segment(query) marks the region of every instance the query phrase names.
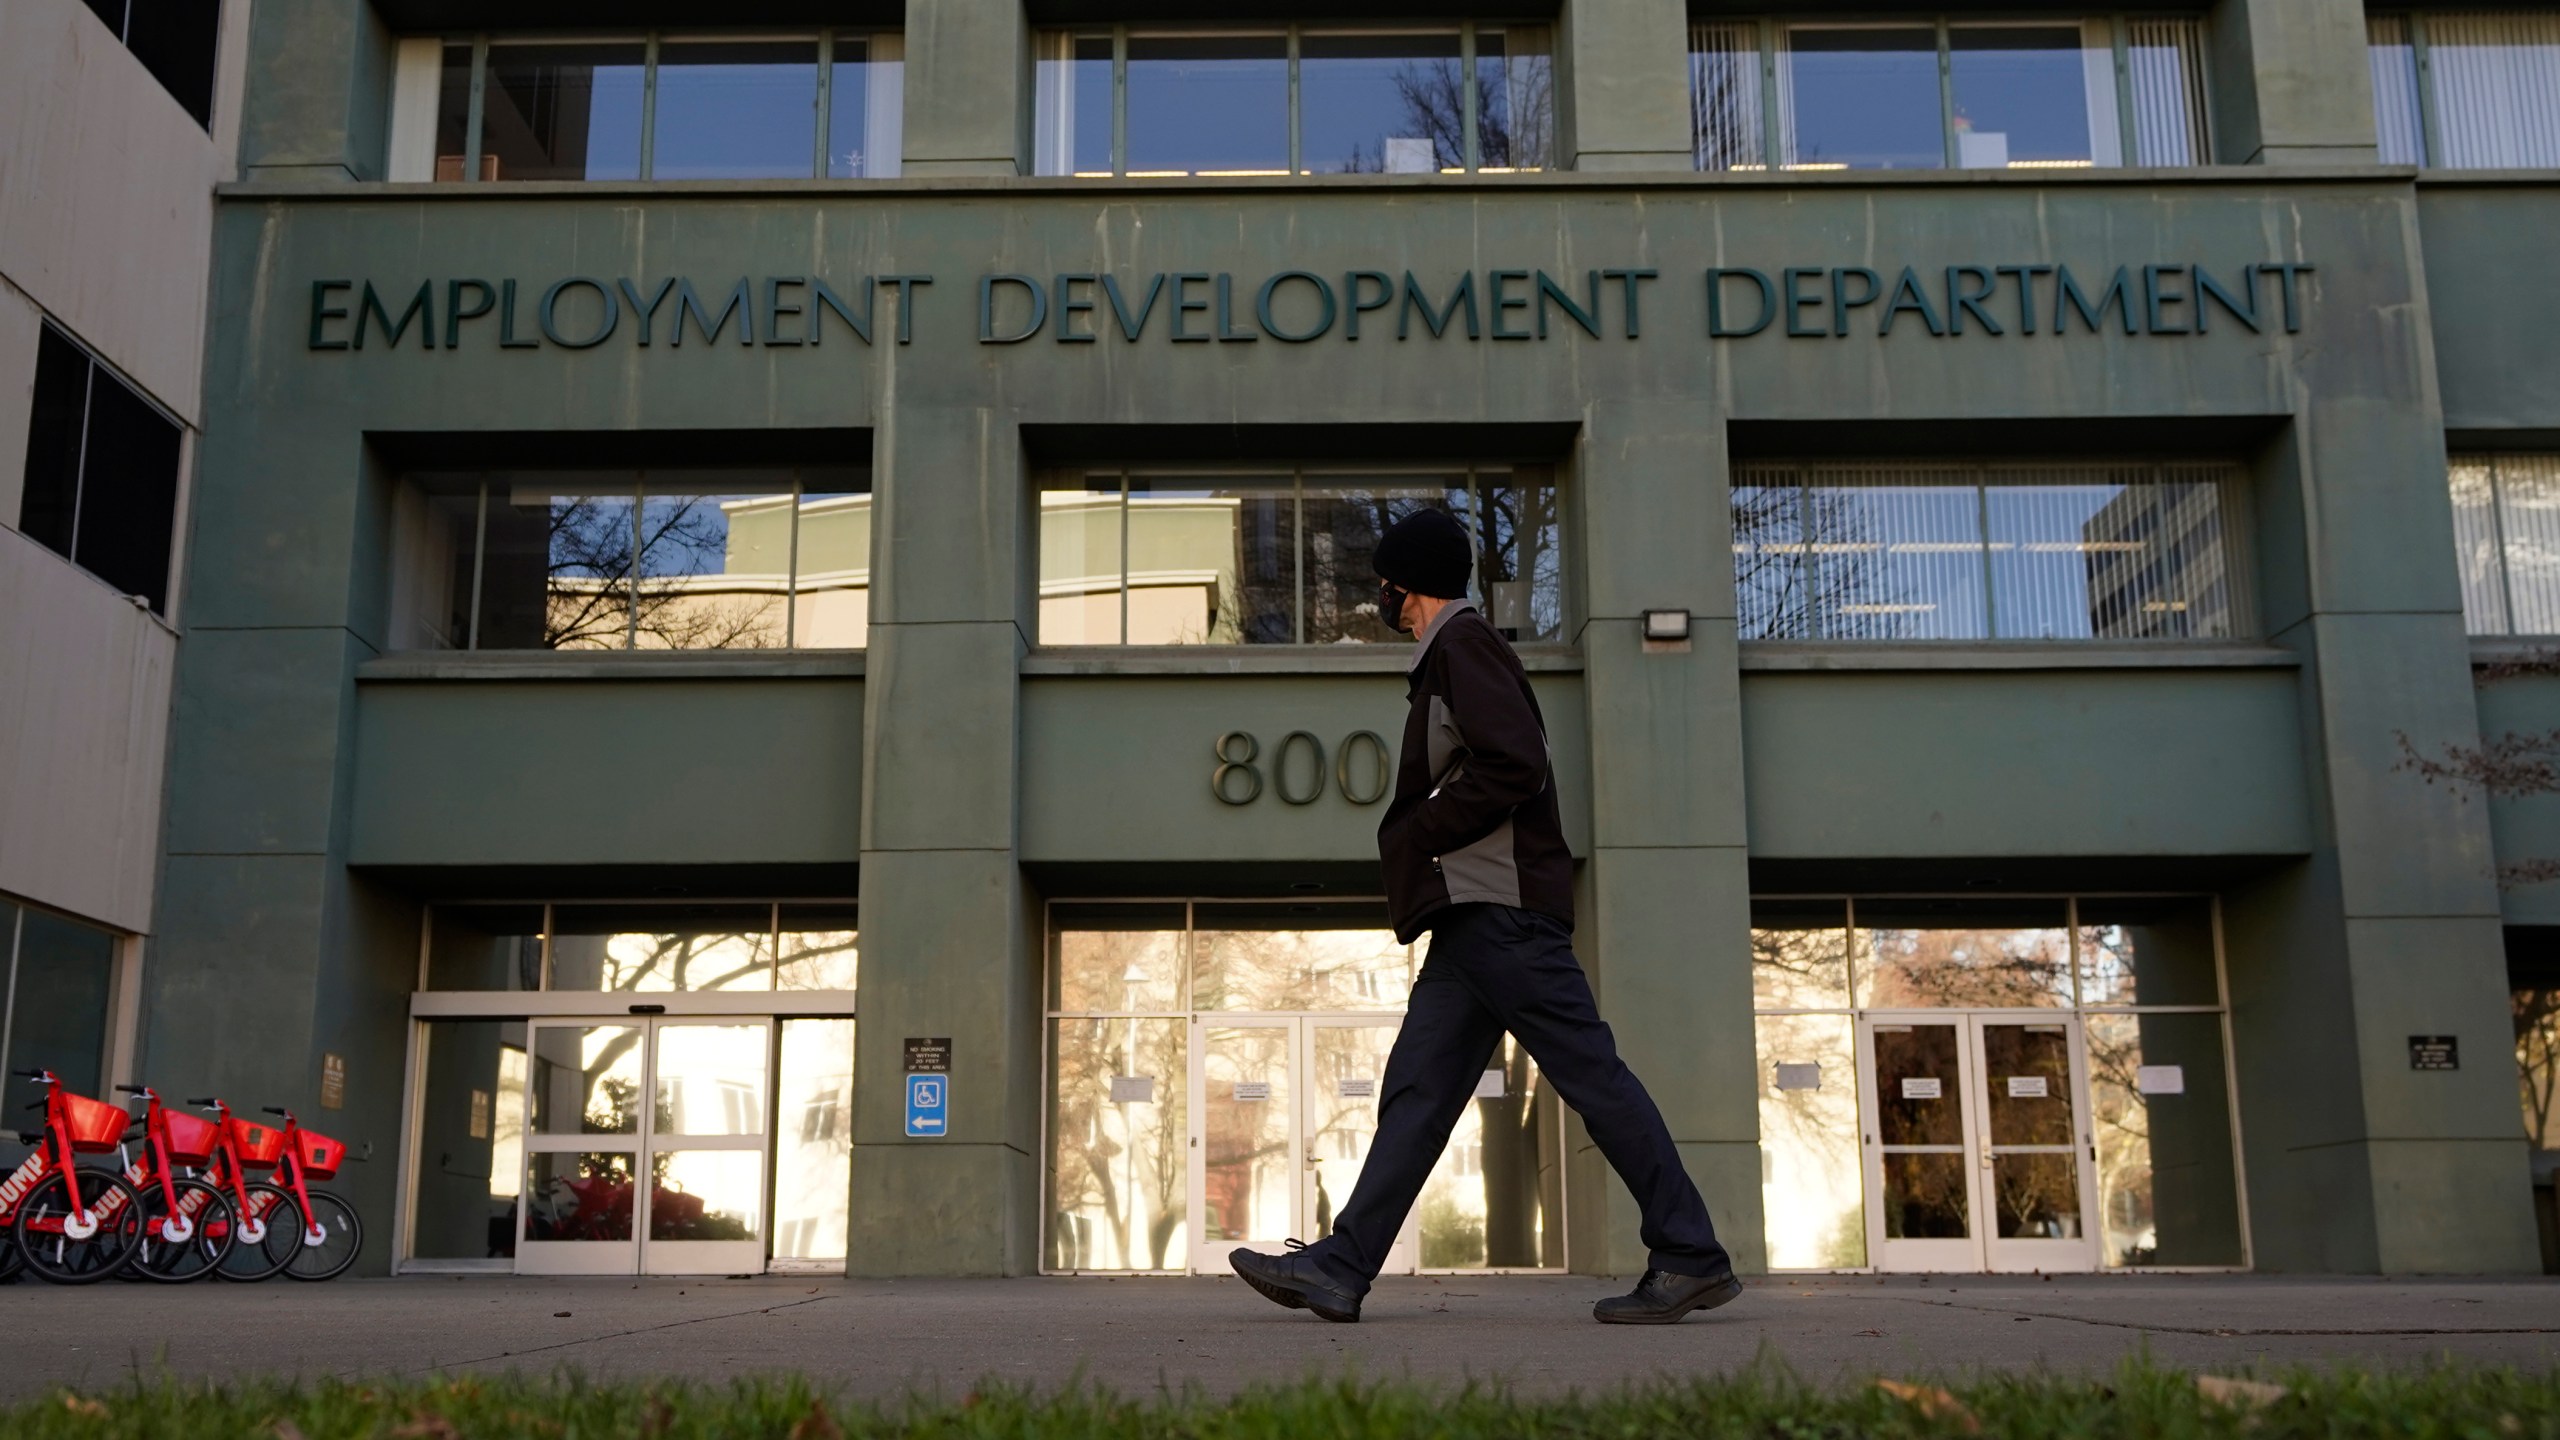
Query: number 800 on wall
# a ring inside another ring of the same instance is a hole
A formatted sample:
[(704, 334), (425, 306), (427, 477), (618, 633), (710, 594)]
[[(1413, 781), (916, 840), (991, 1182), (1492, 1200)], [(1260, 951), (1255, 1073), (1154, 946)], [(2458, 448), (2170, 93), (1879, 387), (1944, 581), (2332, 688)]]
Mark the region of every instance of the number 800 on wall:
[[(1386, 796), (1393, 780), (1390, 754), (1384, 741), (1375, 731), (1358, 731), (1345, 738), (1337, 752), (1329, 752), (1325, 742), (1311, 732), (1296, 729), (1282, 738), (1269, 760), (1270, 788), (1285, 804), (1304, 806), (1321, 798), (1329, 783), (1349, 803), (1360, 806), (1375, 804)], [(1211, 776), (1211, 792), (1221, 802), (1234, 807), (1254, 803), (1265, 789), (1261, 742), (1254, 733), (1238, 730), (1219, 735), (1212, 749), (1217, 762)]]

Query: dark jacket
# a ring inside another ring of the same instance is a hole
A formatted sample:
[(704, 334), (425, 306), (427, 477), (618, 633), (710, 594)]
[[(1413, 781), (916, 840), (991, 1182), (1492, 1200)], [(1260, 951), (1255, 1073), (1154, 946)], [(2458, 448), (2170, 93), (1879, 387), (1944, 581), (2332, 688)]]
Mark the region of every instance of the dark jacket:
[(1392, 925), (1408, 944), (1429, 927), (1433, 915), (1454, 903), (1489, 902), (1535, 911), (1572, 924), (1571, 860), (1564, 841), (1543, 719), (1523, 670), (1511, 648), (1470, 602), (1454, 601), (1424, 632), (1410, 670), (1409, 699), (1394, 796), (1379, 829), (1379, 842)]

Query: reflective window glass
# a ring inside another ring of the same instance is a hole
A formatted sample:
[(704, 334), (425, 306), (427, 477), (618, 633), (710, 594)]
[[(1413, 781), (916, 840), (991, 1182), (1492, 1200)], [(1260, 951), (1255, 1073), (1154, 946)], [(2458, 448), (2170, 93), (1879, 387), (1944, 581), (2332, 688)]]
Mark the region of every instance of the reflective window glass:
[(1047, 1185), (1047, 1264), (1061, 1270), (1179, 1270), (1191, 1263), (1188, 1248), (1188, 1021), (1180, 1018), (1078, 1018), (1050, 1020)]
[(1397, 1009), (1405, 1005), (1417, 959), (1414, 948), (1398, 941), (1373, 906), (1304, 904), (1203, 904), (1195, 907), (1192, 1004), (1194, 1009), (1255, 1011)]
[[(1756, 1022), (1763, 1202), (1769, 1265), (1774, 1269), (1851, 1268), (1866, 1264), (1866, 1236), (1859, 1140), (1857, 1068), (1849, 1015), (1760, 1015)], [(1808, 937), (1818, 932), (1776, 932)]]
[(439, 905), (430, 910), (426, 986), (430, 990), (534, 991), (542, 988), (544, 906), (537, 904)]
[(751, 1136), (765, 1133), (768, 1025), (762, 1022), (738, 1024), (660, 1022), (655, 1031), (651, 1133), (656, 1137)]
[(2073, 1003), (2070, 939), (2065, 903), (2059, 900), (1861, 900), (1856, 903), (1857, 947), (1851, 959), (1858, 1004), (1873, 1008), (2067, 1006)]
[(1185, 1007), (1184, 983), (1188, 960), (1187, 907), (1177, 904), (1103, 904), (1060, 906), (1053, 910), (1048, 1005), (1053, 1011), (1165, 1012)]
[(20, 908), (6, 1061), (11, 1069), (43, 1069), (56, 1074), (69, 1089), (95, 1097), (108, 1082), (104, 1066), (113, 984), (116, 936), (111, 932), (33, 908)]
[(2427, 11), (2420, 17), (2426, 29), (2427, 61), (2443, 152), (2433, 163), (2457, 168), (2545, 168), (2560, 166), (2560, 9)]
[(2211, 903), (2199, 897), (2084, 899), (2079, 906), (2080, 1003), (2085, 1006), (2156, 1005), (2217, 1006), (2221, 1001)]
[(551, 989), (635, 992), (760, 991), (774, 988), (773, 909), (769, 905), (609, 904), (552, 907)]
[(1750, 21), (1694, 22), (1691, 28), (1690, 74), (1693, 142), (1697, 167), (1705, 171), (1765, 169), (1766, 162), (1759, 24)]
[(2212, 1012), (2089, 1016), (2085, 1025), (2100, 1195), (2099, 1233), (2107, 1266), (2233, 1266), (2244, 1262), (2221, 1016)]
[(468, 139), (468, 114), (473, 64), (473, 45), (449, 44), (442, 47), (439, 70), (433, 179), (448, 182), (464, 180)]
[(764, 1157), (756, 1150), (716, 1149), (654, 1151), (649, 1211), (649, 1239), (656, 1241), (754, 1240), (762, 1234)]
[[(1040, 494), (1039, 640), (1044, 645), (1119, 644), (1124, 639), (1124, 531), (1123, 478), (1115, 473), (1053, 478)], [(1175, 543), (1176, 550), (1197, 550), (1203, 559), (1215, 552), (1206, 526), (1197, 516), (1176, 523), (1160, 506), (1150, 510), (1151, 552), (1165, 543), (1159, 532), (1178, 523), (1183, 530), (1203, 532)], [(1206, 596), (1199, 597), (1200, 628), (1205, 630)]]
[(782, 647), (788, 640), (794, 501), (792, 493), (696, 493), (696, 486), (679, 480), (672, 486), (652, 478), (639, 502), (632, 626), (638, 649), (753, 649)]
[(903, 36), (845, 34), (835, 38), (829, 84), (827, 174), (831, 178), (894, 178), (902, 174)]
[(1553, 165), (1554, 115), (1552, 32), (1541, 26), (1512, 26), (1499, 29), (1479, 25), (1476, 32), (1476, 86), (1478, 97), (1478, 166), (1487, 171), (1540, 170)]
[(634, 1156), (629, 1153), (544, 1152), (529, 1155), (525, 1188), (523, 1239), (530, 1241), (605, 1242), (628, 1241), (633, 1236), (635, 1199)]
[(1824, 638), (1860, 640), (1980, 638), (1989, 635), (1985, 605), (1983, 518), (1978, 490), (1969, 472), (1913, 467), (1888, 474), (1828, 468), (1808, 473), (1809, 509), (1822, 528), (1810, 542), (1807, 560), (1815, 591), (1830, 601)]
[(1288, 166), (1288, 67), (1286, 35), (1218, 34), (1129, 36), (1126, 74), (1127, 174), (1186, 175), (1286, 174)]
[(38, 327), (18, 526), (23, 534), (61, 555), (123, 594), (141, 598), (155, 612), (166, 613), (183, 433), (182, 427), (49, 322)]
[(855, 907), (785, 905), (780, 908), (779, 960), (776, 987), (783, 990), (851, 990), (857, 988), (859, 937)]
[(780, 1025), (778, 1120), (775, 1143), (773, 1254), (777, 1260), (842, 1261), (848, 1252), (853, 1072), (856, 1022), (849, 1018), (784, 1020)]
[(1786, 164), (1799, 169), (1937, 169), (1945, 166), (1936, 31), (1928, 26), (1796, 26), (1784, 30), (1779, 69), (1779, 99)]
[(1304, 544), (1305, 604), (1303, 643), (1392, 643), (1403, 637), (1386, 625), (1378, 613), (1379, 579), (1374, 567), (1375, 546), (1386, 530), (1402, 519), (1429, 508), (1466, 517), (1471, 507), (1465, 474), (1452, 475), (1310, 476), (1303, 487), (1300, 517)]
[(654, 179), (808, 178), (812, 173), (811, 152), (816, 113), (818, 48), (814, 40), (770, 41), (663, 41), (658, 53), (651, 174)]
[(1285, 644), (1299, 641), (1296, 560), (1298, 520), (1294, 483), (1285, 476), (1135, 477), (1129, 481), (1127, 636), (1131, 644)]
[[(1563, 1264), (1563, 1143), (1561, 1102), (1516, 1039), (1503, 1037), (1415, 1205), (1421, 1269), (1559, 1269)], [(1320, 1048), (1330, 1038), (1334, 1049), (1375, 1046), (1356, 1063), (1379, 1075), (1393, 1030), (1314, 1033)], [(1338, 1207), (1351, 1191), (1334, 1189), (1333, 1167), (1356, 1181), (1356, 1166), (1320, 1167), (1319, 1201)], [(1316, 1082), (1327, 1079), (1326, 1051), (1319, 1048)], [(1329, 1228), (1331, 1208), (1321, 1203), (1319, 1219)]]
[(522, 1020), (438, 1020), (423, 1025), (424, 1068), (416, 1120), (417, 1171), (410, 1256), (425, 1259), (490, 1259), (514, 1255), (517, 1199), (525, 1175), (526, 1025)]
[(2082, 167), (2118, 164), (2122, 155), (2111, 38), (2106, 23), (2072, 24), (1958, 24), (1949, 28), (1949, 80), (1957, 166), (1964, 168)]
[(528, 1057), (527, 1085), (529, 1133), (537, 1136), (638, 1134), (643, 1062), (643, 1028), (635, 1024), (545, 1025), (534, 1027)]
[(634, 42), (492, 43), (484, 86), (481, 143), (483, 175), (494, 180), (632, 180), (640, 178), (646, 45)]
[(1464, 166), (1466, 85), (1457, 30), (1422, 32), (1304, 33), (1299, 46), (1300, 166), (1303, 173), (1431, 173)]
[(1847, 906), (1840, 900), (1755, 900), (1752, 905), (1751, 938), (1755, 1005), (1763, 1009), (1846, 1009), (1849, 1005)]
[(1035, 87), (1035, 173), (1047, 175), (1110, 176), (1113, 172), (1113, 41), (1111, 35), (1044, 31), (1038, 38)]

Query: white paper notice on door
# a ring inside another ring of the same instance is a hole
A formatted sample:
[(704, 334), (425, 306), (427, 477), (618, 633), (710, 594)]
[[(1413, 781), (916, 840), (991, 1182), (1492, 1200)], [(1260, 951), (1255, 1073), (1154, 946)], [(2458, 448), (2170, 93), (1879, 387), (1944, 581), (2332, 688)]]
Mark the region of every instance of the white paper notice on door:
[(1270, 1090), (1269, 1082), (1260, 1081), (1248, 1082), (1235, 1082), (1233, 1089), (1233, 1100), (1238, 1103), (1266, 1102), (1269, 1098)]
[(2139, 1065), (2137, 1072), (2137, 1090), (2146, 1095), (2176, 1095), (2184, 1093), (2183, 1067), (2179, 1065)]
[(2048, 1098), (2047, 1077), (2041, 1076), (2007, 1076), (2007, 1096), (2012, 1099), (2031, 1098)]
[(1505, 1072), (1498, 1069), (1488, 1069), (1482, 1074), (1474, 1091), (1474, 1099), (1500, 1099), (1506, 1096)]
[(1153, 1103), (1154, 1076), (1113, 1076), (1110, 1080), (1110, 1099), (1112, 1103), (1130, 1103), (1149, 1104)]
[(1942, 1098), (1941, 1080), (1936, 1077), (1906, 1077), (1901, 1080), (1901, 1097), (1906, 1100), (1933, 1100)]
[(1775, 1085), (1779, 1091), (1816, 1090), (1820, 1088), (1820, 1066), (1818, 1062), (1777, 1062), (1775, 1066)]
[(1338, 1081), (1338, 1098), (1355, 1099), (1373, 1098), (1375, 1091), (1375, 1080), (1371, 1078), (1344, 1078)]

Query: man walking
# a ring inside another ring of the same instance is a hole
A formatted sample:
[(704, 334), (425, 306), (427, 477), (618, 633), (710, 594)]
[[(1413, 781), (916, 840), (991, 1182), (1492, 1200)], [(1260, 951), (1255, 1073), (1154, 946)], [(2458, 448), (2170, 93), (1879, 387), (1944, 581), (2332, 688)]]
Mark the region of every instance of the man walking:
[(1240, 1248), (1229, 1257), (1236, 1272), (1268, 1299), (1336, 1322), (1357, 1322), (1362, 1300), (1506, 1030), (1521, 1042), (1639, 1202), (1650, 1267), (1631, 1293), (1599, 1300), (1593, 1314), (1603, 1323), (1669, 1323), (1742, 1293), (1658, 1109), (1619, 1056), (1571, 948), (1571, 876), (1541, 714), (1510, 646), (1464, 596), (1472, 565), (1470, 539), (1453, 517), (1432, 509), (1396, 522), (1375, 548), (1384, 623), (1417, 636), (1395, 794), (1378, 832), (1391, 920), (1405, 943), (1428, 929), (1433, 937), (1386, 1067), (1377, 1132), (1363, 1173), (1328, 1237), (1275, 1257)]

